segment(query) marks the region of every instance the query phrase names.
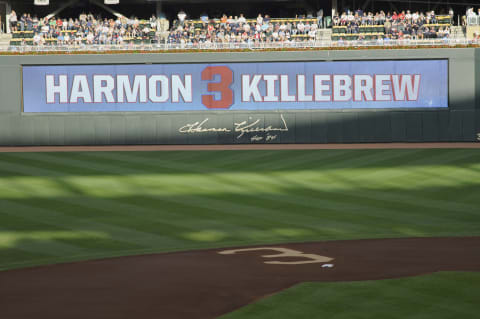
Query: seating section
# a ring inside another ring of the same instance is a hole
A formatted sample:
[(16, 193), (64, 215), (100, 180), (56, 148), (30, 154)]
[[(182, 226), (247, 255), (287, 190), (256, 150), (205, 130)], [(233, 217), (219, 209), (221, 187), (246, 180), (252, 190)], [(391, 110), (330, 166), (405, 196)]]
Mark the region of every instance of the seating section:
[(386, 14), (383, 11), (375, 14), (356, 12), (343, 13), (341, 16), (334, 17), (334, 24), (332, 28), (332, 40), (337, 41), (341, 40), (346, 41), (358, 40), (395, 39), (418, 39), (441, 38), (448, 37), (450, 33), (450, 29), (452, 25), (452, 16), (448, 15), (442, 15), (436, 16), (433, 11), (426, 14), (415, 13), (415, 15), (409, 12), (398, 14), (395, 12), (392, 16), (390, 13)]
[(235, 17), (225, 15), (220, 18), (215, 18), (211, 19), (206, 17), (202, 20), (175, 20), (168, 36), (167, 42), (171, 44), (176, 44), (189, 46), (204, 43), (208, 44), (215, 43), (247, 43), (252, 41), (257, 42), (302, 42), (315, 40), (317, 36), (317, 32), (319, 28), (317, 19), (304, 17), (296, 18), (271, 18), (267, 15), (263, 16), (259, 15), (256, 19), (246, 19), (242, 15)]
[(141, 44), (164, 43), (192, 46), (204, 43), (212, 43), (289, 42), (328, 41), (330, 34), (325, 38), (316, 35), (321, 34), (319, 23), (332, 24), (331, 40), (336, 41), (401, 39), (424, 39), (449, 37), (453, 20), (451, 15), (437, 15), (432, 11), (426, 13), (390, 12), (367, 13), (359, 10), (355, 12), (346, 12), (334, 17), (326, 17), (323, 21), (313, 17), (275, 18), (259, 15), (255, 18), (225, 16), (212, 18), (204, 17), (192, 20), (179, 16), (171, 25), (167, 19), (153, 17), (149, 20), (141, 20), (134, 18), (103, 19), (89, 14), (83, 14), (79, 17), (65, 19), (56, 17), (40, 19), (25, 14), (18, 18), (13, 30), (10, 45), (14, 46), (29, 45), (78, 45), (101, 44)]
[(48, 19), (40, 20), (36, 19), (24, 20), (21, 24), (17, 23), (12, 33), (11, 46), (28, 45), (58, 45), (103, 44), (149, 44), (154, 43), (158, 40), (156, 36), (157, 21), (132, 19), (123, 18), (115, 20), (107, 20), (97, 19), (90, 15), (82, 19)]

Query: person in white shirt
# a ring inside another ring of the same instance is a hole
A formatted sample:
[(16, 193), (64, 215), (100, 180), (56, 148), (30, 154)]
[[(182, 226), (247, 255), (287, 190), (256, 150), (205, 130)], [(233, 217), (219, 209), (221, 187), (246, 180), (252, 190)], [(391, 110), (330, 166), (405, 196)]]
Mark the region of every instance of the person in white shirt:
[(94, 38), (94, 37), (93, 33), (89, 32), (86, 37), (87, 43), (88, 44), (93, 44)]
[(311, 27), (309, 23), (307, 22), (304, 26), (304, 31), (305, 33), (309, 33), (311, 29)]
[(263, 23), (263, 18), (261, 14), (260, 13), (257, 17), (257, 23), (258, 25), (262, 25)]
[(13, 10), (12, 10), (9, 16), (10, 25), (11, 29), (11, 31), (17, 31), (17, 21), (18, 23), (16, 12)]
[(240, 17), (238, 19), (238, 23), (246, 23), (246, 20), (243, 14), (240, 14)]
[(40, 45), (41, 39), (40, 35), (37, 32), (34, 36), (33, 41), (34, 45)]
[(185, 12), (182, 9), (177, 15), (178, 19), (180, 23), (180, 24), (184, 24), (184, 22), (187, 16)]
[(347, 17), (347, 19), (350, 23), (351, 22), (355, 20), (355, 16), (354, 18), (353, 12), (350, 11)]
[(411, 10), (407, 10), (407, 12), (405, 16), (405, 18), (407, 21), (411, 21), (412, 17), (412, 15), (410, 11)]
[(49, 30), (49, 26), (46, 24), (44, 24), (41, 28), (41, 32), (46, 35), (47, 33), (48, 35)]
[(305, 30), (305, 26), (301, 20), (297, 25), (297, 29), (300, 34), (303, 34)]

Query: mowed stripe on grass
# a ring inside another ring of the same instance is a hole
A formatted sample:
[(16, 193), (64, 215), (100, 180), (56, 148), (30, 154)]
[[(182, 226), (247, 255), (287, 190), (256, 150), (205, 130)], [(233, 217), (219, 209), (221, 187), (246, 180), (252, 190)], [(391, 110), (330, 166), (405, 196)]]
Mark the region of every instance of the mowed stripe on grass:
[(284, 318), (288, 319), (333, 318), (337, 319), (368, 318), (396, 319), (413, 318), (443, 319), (452, 318), (478, 318), (480, 308), (478, 302), (480, 295), (480, 273), (453, 273), (445, 272), (416, 277), (375, 281), (320, 283), (305, 283), (221, 317), (223, 319), (249, 318), (276, 319)]
[(144, 253), (270, 243), (347, 239), (425, 236), (457, 236), (480, 235), (480, 154), (479, 150), (361, 150), (140, 152), (50, 153), (4, 153), (0, 155), (0, 270), (41, 264)]

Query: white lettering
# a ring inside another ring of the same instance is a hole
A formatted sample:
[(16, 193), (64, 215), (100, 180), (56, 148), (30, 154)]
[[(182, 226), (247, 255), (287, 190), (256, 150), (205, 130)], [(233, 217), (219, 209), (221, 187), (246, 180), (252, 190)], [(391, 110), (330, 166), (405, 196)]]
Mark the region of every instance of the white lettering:
[(390, 76), (388, 75), (375, 75), (375, 100), (378, 101), (390, 101), (391, 99), (391, 95), (384, 92), (390, 89), (389, 85), (385, 85), (384, 82), (390, 80)]
[(46, 97), (47, 103), (56, 103), (55, 98), (58, 93), (60, 97), (59, 102), (62, 103), (68, 103), (68, 80), (67, 75), (58, 75), (59, 84), (55, 86), (55, 75), (46, 75)]
[(129, 103), (136, 103), (138, 96), (141, 103), (147, 103), (146, 80), (146, 75), (134, 75), (134, 82), (132, 88), (128, 75), (117, 75), (117, 99), (118, 103), (125, 103), (124, 96), (126, 96), (126, 101)]
[(334, 75), (333, 93), (334, 101), (337, 102), (344, 102), (349, 101), (352, 97), (352, 90), (351, 88), (352, 84), (352, 80), (350, 76), (348, 75)]
[(314, 87), (315, 93), (315, 101), (320, 102), (326, 102), (331, 100), (331, 95), (324, 95), (324, 92), (329, 91), (330, 89), (331, 84), (329, 85), (324, 84), (324, 82), (329, 81), (331, 82), (331, 76), (329, 75), (315, 75), (314, 77), (315, 85), (315, 89)]
[(86, 75), (75, 75), (73, 79), (73, 80), (70, 99), (70, 103), (77, 103), (79, 98), (83, 99), (84, 104), (85, 103), (92, 103), (92, 99), (91, 94), (89, 89), (88, 80)]
[(420, 75), (392, 75), (391, 78), (394, 100), (397, 101), (405, 101), (405, 99), (409, 101), (414, 101), (418, 99), (420, 83)]
[(264, 98), (264, 102), (277, 102), (279, 101), (279, 97), (275, 95), (275, 81), (278, 81), (279, 78), (278, 75), (264, 75), (263, 78), (266, 83), (266, 95)]
[(261, 102), (262, 98), (258, 88), (259, 81), (260, 81), (262, 76), (260, 75), (254, 75), (251, 81), (250, 80), (250, 75), (242, 75), (242, 101), (245, 102), (250, 102), (251, 100), (251, 96), (253, 96), (253, 101), (256, 102)]
[(313, 96), (311, 95), (307, 95), (306, 92), (306, 84), (305, 75), (297, 75), (297, 89), (298, 101), (301, 102), (309, 102), (313, 101)]
[(294, 95), (289, 95), (289, 86), (288, 75), (281, 75), (280, 77), (280, 81), (281, 91), (280, 89), (281, 102), (295, 102), (296, 100), (296, 96)]
[[(149, 98), (152, 102), (156, 103), (160, 103), (165, 102), (169, 99), (169, 83), (168, 78), (164, 75), (154, 75), (149, 78)], [(160, 82), (160, 95), (156, 94), (158, 93), (158, 82)]]
[(373, 86), (373, 78), (369, 75), (355, 75), (354, 78), (354, 101), (358, 101), (359, 102), (363, 100), (368, 101), (372, 101), (374, 100), (372, 92)]
[(94, 99), (94, 103), (103, 103), (103, 95), (107, 103), (115, 103), (115, 99), (112, 91), (114, 90), (115, 84), (114, 78), (110, 75), (93, 75)]
[(172, 103), (179, 103), (180, 99), (180, 94), (184, 102), (188, 103), (192, 103), (192, 75), (188, 74), (184, 76), (184, 81), (183, 83), (179, 75), (172, 75), (171, 81), (172, 81), (171, 87), (172, 91)]

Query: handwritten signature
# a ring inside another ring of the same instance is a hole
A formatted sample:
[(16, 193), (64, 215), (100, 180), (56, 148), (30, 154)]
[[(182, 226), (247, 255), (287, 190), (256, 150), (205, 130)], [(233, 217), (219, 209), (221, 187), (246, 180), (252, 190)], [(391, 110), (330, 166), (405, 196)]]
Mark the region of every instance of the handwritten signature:
[(259, 126), (258, 125), (260, 121), (260, 119), (258, 119), (254, 122), (250, 124), (247, 124), (247, 120), (240, 123), (234, 123), (235, 127), (235, 132), (240, 132), (240, 133), (237, 137), (237, 139), (241, 138), (244, 134), (249, 133), (257, 133), (280, 132), (285, 132), (289, 131), (287, 124), (282, 114), (280, 116), (283, 123), (283, 127), (278, 128), (272, 127), (270, 124), (269, 126), (264, 128)]
[(195, 133), (214, 132), (231, 132), (231, 130), (227, 128), (204, 128), (203, 125), (204, 125), (210, 120), (207, 118), (201, 122), (197, 121), (197, 122), (191, 124), (187, 124), (179, 129), (180, 134), (181, 133)]
[[(242, 138), (245, 134), (252, 133), (259, 133), (282, 132), (288, 132), (289, 130), (288, 126), (283, 115), (281, 113), (280, 117), (283, 125), (280, 127), (274, 127), (271, 125), (264, 127), (259, 126), (261, 119), (258, 119), (252, 123), (248, 124), (246, 120), (239, 123), (234, 123), (234, 132), (239, 133), (236, 138), (238, 139)], [(187, 124), (181, 127), (179, 130), (180, 133), (194, 134), (198, 133), (215, 132), (226, 132), (224, 133), (232, 132), (232, 130), (227, 128), (211, 128), (205, 127), (209, 119), (207, 118), (202, 121), (198, 121), (194, 123)], [(277, 139), (277, 135), (273, 135), (267, 134), (266, 138), (268, 142)], [(259, 139), (258, 135), (255, 135), (252, 139), (257, 141), (261, 139)]]

